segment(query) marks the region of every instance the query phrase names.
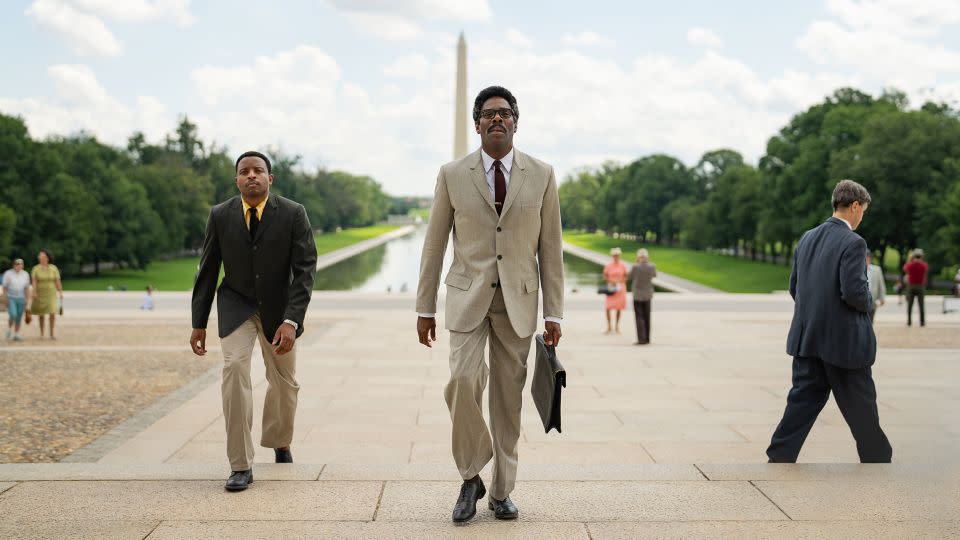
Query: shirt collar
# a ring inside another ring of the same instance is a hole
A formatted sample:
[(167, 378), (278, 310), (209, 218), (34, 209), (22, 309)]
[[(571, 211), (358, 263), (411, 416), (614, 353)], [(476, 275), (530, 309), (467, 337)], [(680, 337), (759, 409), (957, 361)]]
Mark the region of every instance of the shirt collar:
[[(264, 199), (261, 203), (256, 206), (258, 219), (263, 215), (263, 210), (269, 198), (269, 193), (268, 197)], [(243, 207), (244, 217), (248, 213), (250, 208), (253, 208), (241, 197)]]
[[(512, 168), (512, 164), (514, 156), (514, 149), (511, 149), (507, 155), (500, 159), (503, 168), (507, 174), (510, 174)], [(485, 172), (489, 172), (493, 167), (495, 159), (488, 155), (485, 151), (481, 149), (481, 155)]]
[(839, 219), (845, 224), (846, 224), (851, 231), (853, 230), (852, 225), (846, 220), (842, 218), (837, 218)]

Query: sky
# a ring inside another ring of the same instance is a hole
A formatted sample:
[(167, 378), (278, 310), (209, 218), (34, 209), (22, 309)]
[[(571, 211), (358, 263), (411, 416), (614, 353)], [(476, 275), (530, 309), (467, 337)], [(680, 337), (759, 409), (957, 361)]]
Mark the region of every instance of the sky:
[[(844, 85), (876, 94), (891, 86), (906, 92), (915, 107), (930, 99), (960, 104), (960, 0), (784, 0), (672, 1), (328, 0), (25, 0), (0, 5), (0, 42), (6, 82), (0, 90), (0, 112), (24, 117), (32, 137), (89, 132), (105, 143), (121, 146), (137, 130), (159, 143), (184, 114), (198, 125), (201, 138), (227, 147), (232, 154), (270, 147), (301, 156), (303, 165), (372, 176), (392, 195), (431, 195), (439, 166), (452, 159), (456, 38), (462, 31), (467, 39), (469, 101), (484, 87), (498, 83), (516, 94), (520, 111), (515, 147), (555, 166), (558, 178), (611, 160), (624, 163), (652, 153), (668, 153), (693, 166), (705, 151), (732, 147), (755, 164), (767, 142), (790, 118)], [(479, 137), (470, 129), (471, 148), (479, 148)]]

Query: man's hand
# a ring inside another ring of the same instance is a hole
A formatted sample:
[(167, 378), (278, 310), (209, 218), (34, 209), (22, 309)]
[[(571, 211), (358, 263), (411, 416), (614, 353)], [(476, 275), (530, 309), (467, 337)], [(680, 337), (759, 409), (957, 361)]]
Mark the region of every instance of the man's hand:
[(885, 301), (886, 300), (882, 299), (878, 301), (880, 307), (885, 305)]
[(555, 322), (549, 321), (545, 322), (544, 343), (549, 346), (556, 346), (558, 345), (562, 334), (560, 324)]
[(292, 325), (287, 323), (282, 323), (278, 328), (272, 341), (272, 345), (274, 345), (274, 352), (278, 355), (282, 355), (287, 353), (293, 348), (296, 338), (296, 331)]
[(201, 356), (206, 354), (205, 344), (206, 336), (206, 329), (201, 329), (193, 328), (190, 339), (190, 345), (194, 354)]
[(429, 348), (433, 348), (431, 342), (436, 341), (436, 324), (435, 317), (418, 317), (417, 322), (417, 330), (419, 342)]

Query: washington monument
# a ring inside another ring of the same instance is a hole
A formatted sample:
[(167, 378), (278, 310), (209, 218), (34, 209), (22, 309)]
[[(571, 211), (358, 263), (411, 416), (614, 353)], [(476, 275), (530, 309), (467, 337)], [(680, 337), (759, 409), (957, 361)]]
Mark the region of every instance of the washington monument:
[(468, 155), (468, 136), (467, 113), (468, 108), (467, 87), (466, 56), (466, 45), (464, 36), (461, 31), (457, 46), (457, 67), (456, 76), (454, 138), (453, 157), (454, 161)]

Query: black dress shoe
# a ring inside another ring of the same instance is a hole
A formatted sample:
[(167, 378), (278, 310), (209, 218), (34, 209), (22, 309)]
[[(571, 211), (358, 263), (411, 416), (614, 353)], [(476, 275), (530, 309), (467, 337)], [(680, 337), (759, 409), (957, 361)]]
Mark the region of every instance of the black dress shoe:
[(489, 509), (493, 511), (496, 519), (507, 520), (517, 519), (519, 513), (517, 508), (508, 496), (502, 501), (497, 500), (492, 497), (489, 498), (488, 503)]
[(476, 502), (487, 494), (483, 483), (478, 475), (472, 479), (463, 482), (457, 502), (453, 511), (452, 518), (454, 523), (463, 523), (473, 518), (476, 512)]
[(285, 449), (275, 449), (275, 463), (293, 463), (293, 460), (291, 451), (289, 447)]
[(252, 468), (244, 471), (233, 471), (225, 485), (225, 489), (228, 491), (244, 491), (249, 485), (253, 483)]

